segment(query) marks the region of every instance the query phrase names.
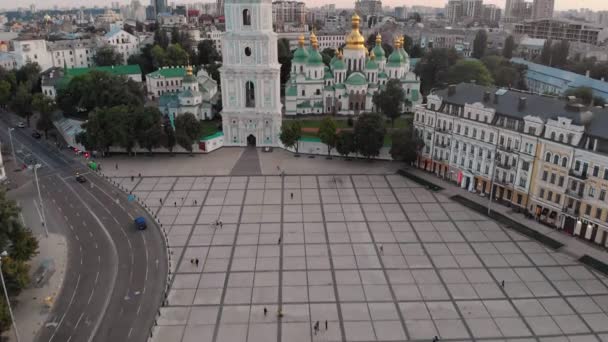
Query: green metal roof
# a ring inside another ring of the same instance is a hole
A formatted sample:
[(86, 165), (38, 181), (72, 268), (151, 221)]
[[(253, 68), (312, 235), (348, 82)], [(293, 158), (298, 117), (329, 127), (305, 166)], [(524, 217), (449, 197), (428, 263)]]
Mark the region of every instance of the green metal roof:
[(182, 77), (186, 76), (186, 73), (185, 68), (169, 68), (159, 69), (153, 72), (146, 75), (147, 78), (173, 78)]
[(305, 48), (300, 47), (296, 49), (296, 50), (294, 53), (293, 62), (300, 63), (306, 63), (309, 57), (309, 53), (307, 52)]
[(196, 95), (190, 90), (187, 90), (179, 92), (178, 96), (181, 97), (193, 97)]
[(205, 136), (199, 139), (201, 141), (207, 141), (216, 138), (224, 136), (224, 135), (223, 131), (219, 131), (210, 135)]
[(332, 68), (335, 70), (345, 70), (346, 68), (346, 66), (343, 60), (342, 59), (338, 59), (333, 63)]
[(326, 91), (334, 91), (334, 87), (332, 86), (325, 86), (324, 89)]
[(162, 107), (167, 107), (165, 106), (173, 107), (177, 106), (178, 100), (178, 99), (177, 95), (173, 94), (164, 94), (160, 96), (159, 101), (159, 106)]
[(388, 76), (384, 71), (380, 71), (382, 72), (379, 72), (378, 77), (379, 78), (388, 78)]
[(334, 77), (334, 76), (331, 71), (326, 71), (324, 77), (324, 79), (333, 79)]
[(369, 59), (366, 64), (366, 69), (375, 70), (373, 69), (378, 69), (378, 65), (374, 60), (370, 59)]
[(339, 84), (335, 84), (334, 87), (336, 89), (345, 89), (345, 85), (342, 83), (337, 83)]
[(412, 89), (410, 92), (411, 101), (414, 102), (418, 101), (419, 99), (419, 91), (415, 89)]
[(323, 59), (320, 53), (315, 49), (313, 49), (309, 56), (307, 64), (310, 65), (323, 65)]
[(92, 71), (101, 71), (110, 73), (116, 75), (132, 75), (137, 74), (141, 75), (142, 72), (139, 65), (119, 65), (115, 66), (106, 66), (86, 68), (77, 68), (67, 69), (66, 77), (74, 77), (86, 74)]
[(305, 101), (296, 105), (297, 108), (310, 108), (311, 106), (310, 101), (308, 100)]
[(404, 57), (399, 50), (394, 50), (388, 58), (388, 63), (395, 63), (400, 64), (404, 61)]
[(384, 58), (385, 56), (385, 52), (381, 45), (376, 44), (374, 48), (372, 49), (374, 53), (377, 58)]
[(347, 79), (345, 83), (349, 85), (363, 85), (367, 84), (366, 78), (365, 77), (362, 73), (358, 72), (353, 72)]
[(286, 96), (297, 96), (297, 88), (294, 86), (290, 86), (292, 87), (288, 87), (285, 92)]
[(401, 62), (397, 62), (391, 61), (386, 64), (387, 67), (399, 67), (401, 66)]

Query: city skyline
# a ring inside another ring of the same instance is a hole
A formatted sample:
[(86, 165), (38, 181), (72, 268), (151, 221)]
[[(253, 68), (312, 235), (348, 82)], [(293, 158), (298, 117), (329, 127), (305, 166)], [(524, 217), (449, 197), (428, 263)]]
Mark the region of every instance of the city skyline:
[[(605, 0), (585, 0), (584, 6), (581, 6), (581, 1), (573, 0), (555, 0), (555, 10), (561, 11), (562, 10), (587, 8), (594, 10), (608, 10), (608, 5)], [(417, 5), (435, 7), (444, 7), (448, 0), (409, 0), (405, 3), (395, 0), (384, 0), (382, 5), (389, 6), (413, 6)], [(53, 8), (54, 6), (63, 7), (80, 7), (83, 2), (76, 0), (37, 0), (35, 3), (37, 9), (41, 10)], [(87, 2), (88, 6), (109, 7), (112, 1), (108, 0), (95, 0)], [(338, 8), (347, 8), (354, 7), (354, 0), (339, 0), (334, 2)], [(304, 1), (308, 7), (316, 7), (325, 4), (322, 0), (313, 0), (311, 1)], [(505, 0), (483, 0), (487, 4), (494, 4), (504, 8), (505, 4)], [(15, 9), (18, 7), (29, 8), (30, 4), (24, 4), (21, 6), (13, 6), (9, 7), (5, 6), (0, 7), (0, 10)], [(196, 2), (192, 0), (179, 0), (174, 2), (177, 4)], [(130, 3), (130, 0), (119, 0), (118, 2), (122, 5)], [(150, 2), (145, 0), (139, 0), (143, 4), (147, 4)]]

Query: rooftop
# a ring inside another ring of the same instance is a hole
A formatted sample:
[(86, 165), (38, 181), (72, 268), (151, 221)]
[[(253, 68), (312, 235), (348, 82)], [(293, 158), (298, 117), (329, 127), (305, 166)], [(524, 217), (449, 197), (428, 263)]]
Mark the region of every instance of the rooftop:
[(185, 77), (186, 73), (186, 72), (185, 68), (181, 67), (168, 67), (166, 68), (162, 68), (155, 71), (146, 75), (146, 78), (161, 78), (159, 77), (168, 78)]
[(126, 65), (108, 66), (85, 68), (77, 68), (67, 69), (67, 77), (75, 77), (81, 75), (86, 74), (92, 71), (99, 71), (108, 72), (115, 75), (130, 75), (141, 74), (142, 72), (139, 65), (135, 64), (136, 65)]

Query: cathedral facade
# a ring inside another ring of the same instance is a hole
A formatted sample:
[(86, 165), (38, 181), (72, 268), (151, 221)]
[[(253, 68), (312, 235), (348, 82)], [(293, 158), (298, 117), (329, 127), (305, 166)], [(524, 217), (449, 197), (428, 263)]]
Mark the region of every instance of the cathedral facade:
[(278, 61), (277, 36), (273, 31), (272, 20), (272, 0), (225, 0), (224, 8), (226, 31), (223, 36), (222, 45), (223, 64), (220, 70), (223, 109), (222, 114), (224, 141), (224, 146), (244, 146), (248, 145), (267, 146), (278, 146), (281, 123), (282, 104), (280, 98), (280, 65)]
[(423, 100), (420, 94), (420, 81), (410, 69), (409, 56), (403, 48), (404, 37), (395, 38), (393, 52), (387, 57), (382, 45), (382, 38), (378, 33), (375, 45), (370, 51), (365, 47), (365, 39), (359, 31), (360, 19), (356, 12), (352, 17), (352, 31), (345, 37), (346, 44), (343, 50), (338, 50), (328, 66), (324, 64), (322, 56), (319, 50), (317, 38), (313, 31), (310, 35), (310, 46), (305, 46), (305, 37), (300, 35), (298, 48), (294, 53), (290, 78), (285, 87), (285, 115), (312, 114), (330, 114), (353, 115), (374, 111), (373, 94), (382, 89), (390, 79), (398, 79), (405, 94), (405, 104), (403, 110), (408, 111)]

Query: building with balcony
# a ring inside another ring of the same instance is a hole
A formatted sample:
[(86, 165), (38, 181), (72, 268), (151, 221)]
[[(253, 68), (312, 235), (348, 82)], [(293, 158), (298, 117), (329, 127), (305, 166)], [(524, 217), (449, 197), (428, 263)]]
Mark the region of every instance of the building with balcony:
[(121, 29), (114, 29), (106, 33), (103, 37), (103, 42), (108, 45), (112, 46), (117, 52), (121, 54), (123, 58), (123, 62), (126, 63), (127, 59), (132, 55), (139, 53), (139, 42), (137, 37)]
[(54, 68), (55, 67), (79, 68), (86, 67), (91, 67), (93, 64), (93, 58), (96, 49), (96, 45), (94, 41), (90, 39), (85, 39), (81, 40), (62, 40), (48, 43), (49, 52), (51, 55)]
[(526, 35), (532, 38), (549, 39), (556, 41), (565, 40), (572, 42), (581, 42), (596, 45), (602, 44), (608, 37), (608, 29), (597, 25), (574, 21), (553, 19), (537, 19), (533, 20), (526, 20), (521, 23), (515, 24), (514, 31), (515, 34)]
[(416, 106), (414, 122), (416, 134), (423, 139), (425, 145), (419, 155), (418, 166), (443, 178), (455, 182), (469, 191), (492, 197), (496, 201), (530, 213), (540, 221), (603, 245), (607, 245), (608, 215), (608, 114), (608, 109), (584, 107), (572, 99), (568, 101), (516, 91), (462, 83), (435, 92), (428, 96), (427, 104)]

